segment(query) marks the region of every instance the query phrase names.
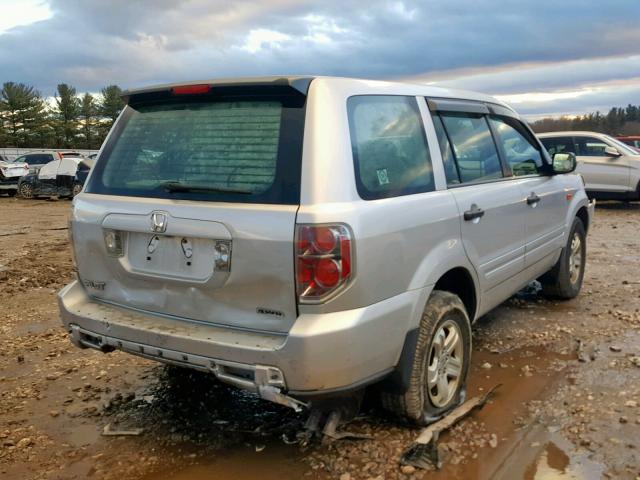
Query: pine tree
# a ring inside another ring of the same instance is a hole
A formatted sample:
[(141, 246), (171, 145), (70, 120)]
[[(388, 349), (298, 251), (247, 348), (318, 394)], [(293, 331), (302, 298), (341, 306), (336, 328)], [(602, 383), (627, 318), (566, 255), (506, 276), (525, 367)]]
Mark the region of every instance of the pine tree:
[(74, 148), (76, 145), (76, 137), (78, 134), (78, 130), (80, 111), (80, 101), (76, 95), (76, 89), (64, 83), (57, 86), (57, 95), (55, 99), (56, 105), (54, 109), (55, 124), (59, 146), (66, 148)]
[(81, 100), (79, 117), (83, 148), (89, 149), (99, 148), (100, 145), (97, 130), (97, 105), (94, 97), (89, 93), (85, 93)]
[(101, 90), (101, 100), (99, 106), (99, 112), (101, 117), (101, 121), (100, 123), (102, 138), (106, 137), (107, 134), (111, 128), (124, 106), (124, 102), (121, 97), (122, 93), (121, 88), (116, 85), (109, 85)]
[(0, 121), (4, 130), (3, 141), (3, 146), (22, 147), (38, 146), (36, 142), (46, 136), (48, 127), (48, 116), (46, 105), (39, 92), (32, 87), (21, 83), (5, 82), (0, 91)]

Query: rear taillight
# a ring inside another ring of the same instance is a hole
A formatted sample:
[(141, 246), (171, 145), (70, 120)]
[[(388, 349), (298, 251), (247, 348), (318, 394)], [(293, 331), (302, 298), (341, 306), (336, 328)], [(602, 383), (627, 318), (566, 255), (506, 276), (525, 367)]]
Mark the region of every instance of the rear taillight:
[(353, 274), (353, 253), (352, 237), (347, 226), (336, 224), (334, 225), (297, 225), (295, 242), (296, 262), (296, 286), (299, 303), (319, 303), (334, 295), (347, 285)]

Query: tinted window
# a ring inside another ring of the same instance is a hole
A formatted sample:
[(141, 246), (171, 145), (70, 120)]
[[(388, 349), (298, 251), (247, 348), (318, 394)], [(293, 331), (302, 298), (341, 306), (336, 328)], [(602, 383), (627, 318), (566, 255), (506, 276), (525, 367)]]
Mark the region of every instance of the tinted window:
[(549, 137), (547, 138), (540, 138), (541, 143), (542, 143), (552, 158), (556, 153), (564, 153), (569, 152), (576, 153), (572, 137)]
[(27, 163), (30, 165), (41, 165), (46, 164), (53, 160), (53, 156), (50, 154), (28, 154), (24, 156), (22, 161)]
[(159, 104), (128, 106), (123, 117), (95, 167), (96, 171), (87, 189), (91, 193), (236, 202), (294, 204), (299, 202), (299, 192), (302, 133), (302, 104), (299, 98), (294, 101), (272, 97), (268, 99), (227, 101), (223, 99), (195, 101), (177, 100)]
[(415, 97), (391, 96), (358, 96), (349, 98), (348, 103), (349, 121), (358, 192), (363, 199), (382, 198), (434, 190), (434, 183), (431, 160)]
[(501, 144), (505, 157), (511, 168), (514, 175), (519, 176), (537, 174), (543, 166), (543, 161), (541, 153), (533, 143), (524, 127), (515, 120), (498, 118), (492, 117), (490, 120), (498, 136), (497, 141)]
[(574, 139), (576, 147), (576, 155), (583, 156), (606, 156), (604, 151), (609, 145), (598, 139), (593, 137), (575, 137)]
[(502, 166), (486, 118), (482, 115), (450, 113), (443, 113), (441, 117), (449, 138), (452, 144), (462, 183), (484, 181), (503, 177)]
[(454, 155), (440, 116), (434, 114), (433, 121), (439, 144), (445, 172), (446, 180), (448, 185), (460, 183), (460, 179), (455, 162)]

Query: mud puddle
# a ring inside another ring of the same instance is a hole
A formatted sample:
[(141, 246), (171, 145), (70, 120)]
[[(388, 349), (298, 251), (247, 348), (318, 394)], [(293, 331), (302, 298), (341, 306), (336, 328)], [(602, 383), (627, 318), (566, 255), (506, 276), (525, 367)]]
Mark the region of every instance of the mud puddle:
[[(373, 440), (346, 440), (335, 442), (328, 447), (316, 446), (305, 452), (297, 446), (286, 446), (278, 436), (268, 436), (262, 440), (250, 434), (234, 448), (202, 454), (196, 445), (179, 444), (173, 447), (183, 455), (186, 450), (198, 453), (191, 463), (170, 473), (166, 471), (147, 476), (144, 480), (173, 480), (192, 479), (197, 480), (236, 479), (336, 478), (345, 473), (350, 473), (352, 479), (376, 477), (376, 473), (392, 473), (391, 479), (400, 474), (399, 455), (418, 434), (419, 429), (401, 425), (394, 420), (385, 418), (385, 413), (374, 408), (345, 427), (352, 432), (372, 434)], [(499, 354), (482, 351), (474, 352), (467, 398), (484, 393), (497, 384), (501, 385), (495, 396), (484, 408), (451, 432), (443, 435), (440, 442), (441, 452), (445, 462), (444, 468), (438, 472), (415, 472), (416, 479), (428, 474), (430, 478), (490, 478), (507, 459), (519, 453), (508, 447), (526, 434), (532, 427), (527, 403), (542, 396), (549, 387), (561, 377), (560, 373), (566, 366), (567, 356), (548, 352), (541, 348), (526, 348)], [(245, 411), (247, 417), (242, 422), (247, 429), (252, 421), (260, 427), (263, 410), (271, 407), (260, 402)], [(370, 452), (374, 450), (386, 452), (371, 459)]]
[(499, 480), (521, 479), (526, 480), (597, 480), (603, 477), (605, 466), (589, 459), (587, 453), (576, 451), (572, 444), (562, 437), (539, 426), (526, 433), (515, 445), (512, 453), (507, 460), (496, 472), (493, 478)]
[(309, 478), (318, 478), (310, 475), (309, 467), (299, 459), (299, 452), (294, 448), (272, 444), (257, 453), (254, 448), (246, 446), (235, 450), (218, 454), (214, 460), (200, 465), (193, 465), (170, 475), (160, 472), (143, 477), (143, 480), (227, 480), (231, 479), (254, 480), (268, 480), (297, 479), (304, 477)]

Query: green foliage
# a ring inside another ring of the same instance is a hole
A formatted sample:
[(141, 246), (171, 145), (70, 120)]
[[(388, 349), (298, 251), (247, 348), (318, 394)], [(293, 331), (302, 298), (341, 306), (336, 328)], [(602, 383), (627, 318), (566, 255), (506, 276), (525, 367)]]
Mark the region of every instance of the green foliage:
[(640, 135), (640, 105), (632, 105), (630, 104), (626, 107), (612, 107), (606, 115), (598, 111), (575, 117), (564, 116), (559, 118), (544, 118), (534, 122), (531, 125), (534, 131), (539, 133), (544, 132), (572, 130), (578, 130), (593, 131), (610, 134), (614, 136), (627, 135)]
[(86, 149), (96, 149), (100, 147), (101, 138), (98, 130), (98, 105), (94, 97), (89, 93), (85, 93), (80, 101), (80, 107), (79, 118), (81, 146)]
[(39, 92), (32, 87), (21, 83), (5, 82), (0, 91), (0, 123), (2, 127), (2, 135), (0, 139), (5, 146), (23, 147), (33, 144), (38, 144), (48, 138), (50, 132), (49, 117), (45, 103)]
[(89, 93), (79, 96), (73, 86), (66, 84), (59, 84), (52, 105), (48, 105), (40, 93), (31, 86), (20, 83), (5, 82), (0, 90), (0, 147), (37, 148), (71, 148), (98, 149), (124, 106), (121, 96), (122, 90), (116, 84), (102, 88), (100, 96), (94, 96)]
[(55, 99), (56, 104), (52, 112), (55, 121), (56, 137), (60, 143), (57, 147), (70, 148), (76, 145), (76, 137), (78, 133), (78, 123), (80, 111), (80, 101), (76, 94), (76, 89), (66, 84), (59, 84), (57, 87), (57, 95)]
[(102, 89), (101, 92), (102, 101), (99, 108), (100, 114), (102, 118), (100, 125), (101, 132), (105, 136), (111, 128), (118, 116), (120, 112), (124, 107), (124, 103), (121, 97), (123, 91), (116, 85), (111, 85)]

